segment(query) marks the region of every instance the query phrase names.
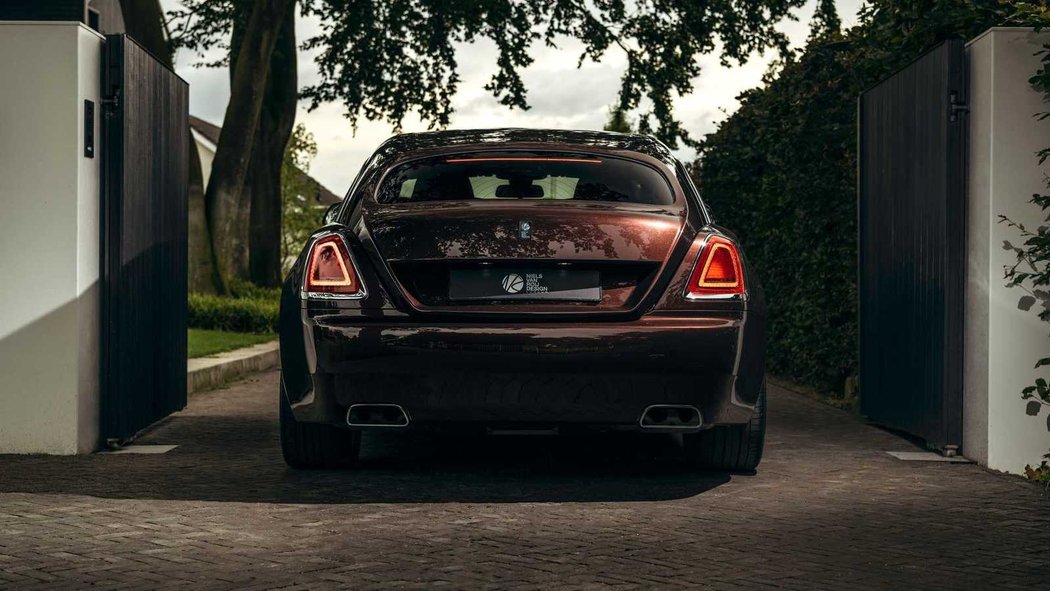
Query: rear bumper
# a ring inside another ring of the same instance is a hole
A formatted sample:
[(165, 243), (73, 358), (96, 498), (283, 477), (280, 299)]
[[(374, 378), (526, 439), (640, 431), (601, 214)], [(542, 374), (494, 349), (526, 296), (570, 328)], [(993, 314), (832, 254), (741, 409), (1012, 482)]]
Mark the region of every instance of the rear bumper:
[(338, 314), (311, 315), (304, 309), (300, 318), (304, 368), (287, 360), (295, 356), (282, 330), (283, 377), (296, 420), (346, 426), (346, 413), (351, 404), (400, 404), (412, 419), (410, 425), (472, 423), (493, 426), (520, 425), (586, 425), (617, 428), (638, 428), (642, 412), (651, 405), (688, 405), (699, 409), (704, 425), (745, 423), (751, 416), (761, 383), (764, 340), (757, 317), (750, 325), (747, 311), (697, 317), (644, 316), (640, 320), (618, 323), (422, 324), (373, 320)]

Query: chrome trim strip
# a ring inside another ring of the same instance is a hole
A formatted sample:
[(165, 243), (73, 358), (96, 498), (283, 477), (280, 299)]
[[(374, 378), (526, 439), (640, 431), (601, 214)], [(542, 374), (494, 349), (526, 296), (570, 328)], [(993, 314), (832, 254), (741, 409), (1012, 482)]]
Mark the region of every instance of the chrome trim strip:
[[(665, 430), (669, 429), (676, 430), (695, 430), (703, 427), (703, 417), (701, 412), (695, 406), (679, 404), (655, 404), (647, 407), (640, 416), (638, 423), (640, 428), (650, 430)], [(650, 425), (648, 426), (643, 424), (644, 417), (654, 408), (672, 408), (677, 409), (686, 408), (691, 409), (696, 413), (698, 421), (697, 425)]]
[[(384, 428), (402, 428), (406, 427), (412, 422), (409, 414), (404, 408), (397, 404), (389, 403), (358, 403), (350, 406), (347, 411), (346, 418), (346, 422), (348, 426), (355, 427)], [(405, 424), (401, 425), (380, 424), (354, 423), (350, 422), (350, 414), (353, 409), (360, 406), (375, 407), (395, 407), (402, 413), (405, 418)]]

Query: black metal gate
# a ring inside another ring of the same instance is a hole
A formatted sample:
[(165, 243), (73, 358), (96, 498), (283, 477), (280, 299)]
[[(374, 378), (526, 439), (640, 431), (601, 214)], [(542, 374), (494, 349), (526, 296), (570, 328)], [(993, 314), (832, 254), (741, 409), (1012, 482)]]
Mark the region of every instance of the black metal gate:
[(862, 412), (876, 422), (920, 437), (933, 449), (948, 449), (962, 444), (963, 334), (966, 250), (965, 239), (965, 130), (966, 73), (963, 41), (944, 42), (891, 77), (861, 95), (858, 106), (859, 146), (859, 205), (860, 383)]
[(106, 106), (103, 126), (102, 233), (101, 244), (103, 276), (101, 381), (102, 385), (100, 431), (102, 440), (126, 440), (142, 429), (186, 405), (187, 206), (189, 137), (187, 84), (135, 42), (124, 35), (107, 35), (102, 78)]

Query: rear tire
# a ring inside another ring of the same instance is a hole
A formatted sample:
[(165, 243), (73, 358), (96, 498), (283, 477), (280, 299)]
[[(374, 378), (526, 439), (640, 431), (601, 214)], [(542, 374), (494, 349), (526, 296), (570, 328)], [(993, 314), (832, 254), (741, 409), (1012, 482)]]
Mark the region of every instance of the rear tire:
[(747, 424), (718, 426), (707, 430), (685, 435), (683, 439), (685, 451), (689, 462), (698, 469), (737, 472), (753, 472), (761, 461), (764, 446), (766, 419), (766, 390), (764, 382), (751, 419)]
[(296, 420), (282, 386), (280, 394), (280, 437), (282, 453), (285, 461), (290, 467), (297, 469), (316, 469), (348, 467), (355, 463), (359, 454), (361, 436), (360, 432), (343, 429), (326, 424), (308, 423), (301, 423)]

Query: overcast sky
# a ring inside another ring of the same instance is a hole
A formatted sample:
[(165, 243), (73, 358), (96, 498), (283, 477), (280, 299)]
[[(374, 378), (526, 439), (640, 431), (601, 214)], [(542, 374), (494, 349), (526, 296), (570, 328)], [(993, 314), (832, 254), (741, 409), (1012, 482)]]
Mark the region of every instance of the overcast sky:
[[(622, 52), (610, 50), (599, 63), (586, 62), (578, 71), (576, 65), (580, 45), (571, 39), (563, 39), (556, 50), (538, 44), (532, 52), (536, 62), (523, 72), (531, 110), (511, 110), (499, 104), (483, 87), (494, 72), (495, 47), (489, 41), (460, 46), (457, 58), (462, 81), (455, 99), (451, 128), (528, 127), (579, 129), (600, 129), (607, 119), (609, 106), (615, 102), (625, 62)], [(388, 123), (360, 121), (356, 133), (344, 117), (341, 104), (327, 104), (310, 113), (301, 105), (297, 120), (316, 136), (319, 152), (309, 173), (337, 194), (344, 193), (364, 160), (392, 131)], [(702, 74), (694, 80), (694, 93), (675, 99), (675, 114), (694, 138), (713, 131), (718, 123), (739, 106), (734, 97), (744, 90), (758, 85), (772, 55), (754, 55), (744, 67), (722, 68), (717, 55), (701, 56)], [(176, 56), (176, 71), (190, 83), (190, 113), (221, 126), (229, 93), (228, 72), (224, 69), (195, 68), (196, 55), (183, 51)], [(796, 46), (804, 43), (816, 0), (811, 0), (795, 13), (799, 21), (780, 25)], [(318, 80), (312, 54), (299, 53), (299, 83), (302, 88)], [(836, 0), (840, 16), (847, 27), (855, 23), (862, 0)], [(297, 22), (297, 39), (304, 40), (318, 32), (318, 21), (300, 18)], [(404, 131), (426, 130), (425, 125), (410, 117), (403, 124)], [(685, 148), (677, 155), (690, 160), (693, 152)], [(177, 5), (177, 0), (161, 0), (166, 9)]]

